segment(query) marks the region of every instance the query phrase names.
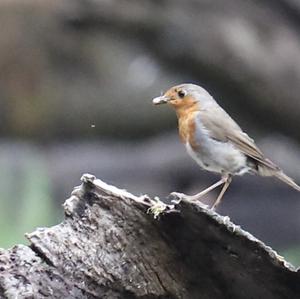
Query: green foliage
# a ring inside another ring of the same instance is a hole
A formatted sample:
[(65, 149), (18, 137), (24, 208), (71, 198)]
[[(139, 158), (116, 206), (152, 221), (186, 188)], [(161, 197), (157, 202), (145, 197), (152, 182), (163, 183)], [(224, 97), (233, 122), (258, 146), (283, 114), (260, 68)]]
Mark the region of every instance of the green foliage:
[(53, 202), (51, 201), (50, 194), (51, 189), (49, 177), (47, 173), (46, 168), (41, 159), (37, 158), (32, 155), (32, 158), (27, 159), (25, 163), (22, 160), (22, 165), (18, 165), (14, 167), (9, 163), (4, 160), (0, 160), (1, 173), (0, 174), (0, 188), (1, 192), (0, 199), (0, 247), (6, 248), (18, 243), (25, 243), (24, 233), (33, 231), (38, 226), (50, 226), (58, 221)]
[(283, 250), (280, 253), (287, 261), (296, 267), (296, 268), (300, 266), (300, 243), (299, 246), (294, 247)]

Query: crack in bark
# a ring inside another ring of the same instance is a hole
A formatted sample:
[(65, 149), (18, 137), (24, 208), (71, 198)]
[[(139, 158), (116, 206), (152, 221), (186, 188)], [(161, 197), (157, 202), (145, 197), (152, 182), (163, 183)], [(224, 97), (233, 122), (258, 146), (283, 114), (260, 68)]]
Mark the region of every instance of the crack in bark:
[(52, 262), (43, 252), (39, 250), (38, 246), (35, 246), (35, 244), (31, 243), (30, 246), (29, 246), (32, 251), (43, 261), (47, 264), (52, 267), (56, 267), (55, 266)]

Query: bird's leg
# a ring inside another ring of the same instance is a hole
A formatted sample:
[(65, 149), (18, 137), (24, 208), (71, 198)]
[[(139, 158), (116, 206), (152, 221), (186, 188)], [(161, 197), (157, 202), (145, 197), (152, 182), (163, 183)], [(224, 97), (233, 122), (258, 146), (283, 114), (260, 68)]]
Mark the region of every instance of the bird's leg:
[(219, 186), (225, 183), (226, 183), (227, 179), (227, 175), (226, 177), (224, 176), (219, 181), (202, 191), (196, 194), (191, 196), (183, 194), (182, 194), (175, 192), (171, 193), (171, 195), (172, 195), (179, 198), (184, 198), (191, 201), (195, 201), (199, 199), (203, 196)]
[(225, 182), (223, 187), (216, 200), (211, 209), (214, 210), (221, 201), (223, 197), (224, 194), (228, 188), (232, 180), (232, 176), (230, 175), (225, 176), (227, 177), (223, 177), (225, 178)]

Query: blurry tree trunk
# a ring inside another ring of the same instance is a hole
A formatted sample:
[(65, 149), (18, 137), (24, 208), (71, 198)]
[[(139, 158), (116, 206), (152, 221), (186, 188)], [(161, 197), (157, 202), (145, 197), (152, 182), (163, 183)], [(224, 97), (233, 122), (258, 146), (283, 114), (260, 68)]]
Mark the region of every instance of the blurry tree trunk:
[[(112, 1), (94, 0), (52, 1), (0, 1), (1, 26), (9, 29), (2, 32), (0, 46), (0, 63), (3, 75), (0, 79), (1, 120), (0, 133), (4, 136), (30, 136), (38, 140), (59, 137), (63, 140), (92, 133), (86, 122), (92, 123), (97, 119), (97, 124), (93, 129), (95, 138), (99, 133), (114, 136), (118, 132), (118, 137), (133, 136), (141, 137), (161, 131), (160, 123), (165, 123), (168, 118), (149, 113), (149, 99), (172, 84), (188, 81), (202, 85), (213, 94), (240, 124), (248, 128), (259, 127), (268, 131), (275, 130), (300, 140), (299, 114), (300, 108), (299, 96), (300, 92), (300, 6), (298, 0), (268, 0), (254, 1), (232, 0), (146, 0), (142, 1), (126, 0)], [(120, 109), (119, 117), (115, 117), (115, 106)], [(130, 105), (123, 98), (130, 99)], [(134, 104), (136, 109), (130, 109)]]
[(300, 274), (288, 264), (271, 249), (258, 240), (229, 221), (229, 217), (223, 217), (208, 209), (200, 203), (182, 202), (173, 206), (160, 205), (166, 210), (156, 219), (146, 211), (155, 201), (146, 196), (137, 197), (127, 192), (108, 185), (90, 175), (83, 175), (81, 187), (75, 188), (71, 196), (65, 203), (65, 219), (61, 224), (48, 228), (41, 228), (27, 235), (31, 246), (18, 245), (8, 250), (0, 250), (0, 298), (7, 298), (184, 298), (188, 299), (199, 298), (228, 298), (232, 299), (251, 298), (300, 298)]
[[(221, 0), (157, 1), (153, 0), (139, 1), (124, 0), (126, 1), (89, 1), (90, 6), (77, 5), (77, 13), (65, 18), (66, 23), (76, 29), (80, 28), (84, 31), (92, 28), (97, 31), (112, 32), (118, 37), (128, 36), (142, 44), (152, 56), (156, 58), (165, 69), (180, 76), (189, 77), (213, 91), (213, 95), (224, 102), (228, 101), (228, 106), (253, 126), (252, 118), (254, 114), (260, 125), (271, 127), (300, 139), (299, 128), (300, 60), (300, 7), (299, 2), (294, 0), (262, 1)], [(285, 122), (288, 116), (290, 122)]]

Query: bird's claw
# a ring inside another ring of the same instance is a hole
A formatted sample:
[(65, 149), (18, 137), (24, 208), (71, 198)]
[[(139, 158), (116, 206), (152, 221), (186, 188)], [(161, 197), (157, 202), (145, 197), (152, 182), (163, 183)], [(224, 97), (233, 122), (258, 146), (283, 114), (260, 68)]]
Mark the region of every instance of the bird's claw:
[[(208, 206), (204, 204), (199, 200), (201, 196), (197, 195), (188, 195), (181, 193), (173, 192), (168, 196), (172, 197), (171, 202), (174, 204), (178, 204), (183, 200), (193, 203), (199, 202), (207, 208), (208, 208)], [(212, 208), (214, 211), (215, 207), (215, 206), (213, 206)]]
[(184, 199), (188, 196), (187, 195), (182, 193), (176, 192), (172, 192), (168, 197), (171, 201), (172, 203), (177, 204), (183, 199)]

